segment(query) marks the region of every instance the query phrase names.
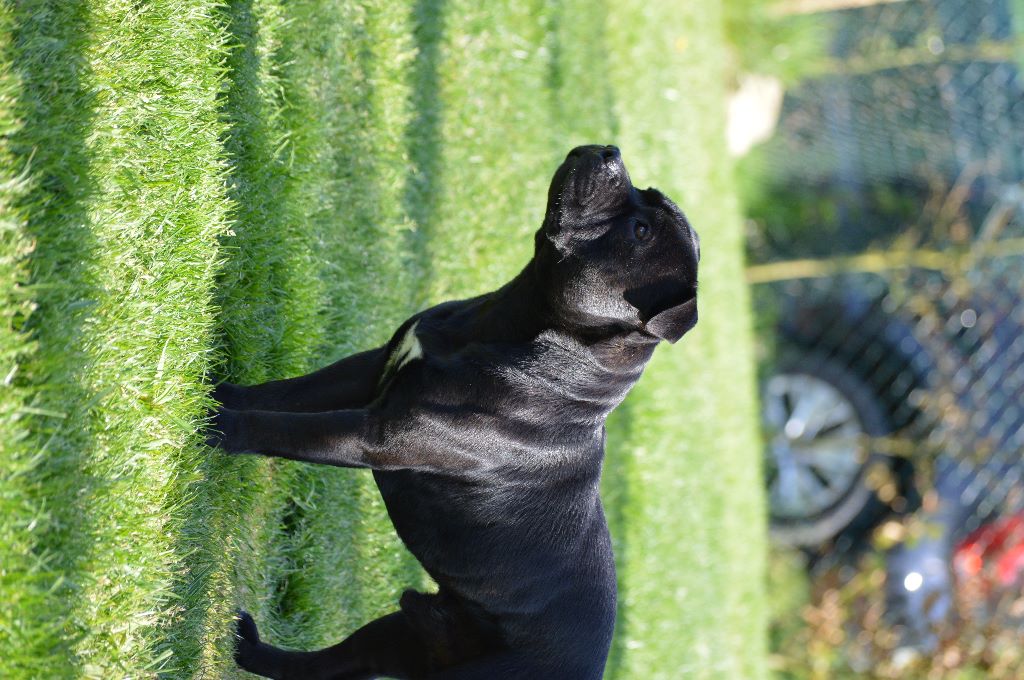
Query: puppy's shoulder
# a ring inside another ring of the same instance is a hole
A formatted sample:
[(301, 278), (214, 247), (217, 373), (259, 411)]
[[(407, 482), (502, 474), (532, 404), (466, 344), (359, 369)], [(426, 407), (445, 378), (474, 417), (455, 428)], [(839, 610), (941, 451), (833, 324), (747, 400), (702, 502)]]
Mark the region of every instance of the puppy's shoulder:
[(466, 340), (466, 320), (477, 299), (446, 302), (422, 311), (412, 316), (400, 325), (385, 347), (386, 363), (379, 381), (381, 389), (391, 382), (402, 369), (420, 360), (443, 357), (459, 351)]

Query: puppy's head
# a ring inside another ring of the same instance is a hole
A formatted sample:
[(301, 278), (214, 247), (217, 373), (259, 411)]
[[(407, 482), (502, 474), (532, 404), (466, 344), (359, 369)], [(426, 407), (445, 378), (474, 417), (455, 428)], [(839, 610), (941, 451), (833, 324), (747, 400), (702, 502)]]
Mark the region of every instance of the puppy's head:
[(656, 338), (675, 342), (697, 322), (696, 294), (699, 239), (678, 207), (656, 189), (637, 190), (632, 184), (617, 147), (592, 145), (574, 148), (556, 172), (550, 186), (545, 221), (537, 236), (537, 258), (544, 266), (550, 303), (569, 326), (583, 331), (610, 328), (639, 330)]

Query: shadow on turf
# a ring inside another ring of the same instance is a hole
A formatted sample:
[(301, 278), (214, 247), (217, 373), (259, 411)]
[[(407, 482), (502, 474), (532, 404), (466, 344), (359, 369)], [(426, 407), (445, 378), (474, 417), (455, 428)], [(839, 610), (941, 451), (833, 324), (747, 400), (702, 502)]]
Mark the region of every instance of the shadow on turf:
[(414, 24), (413, 36), (417, 50), (417, 56), (412, 75), (412, 88), (410, 105), (413, 115), (406, 136), (406, 145), (413, 167), (407, 178), (404, 197), (404, 209), (416, 225), (416, 231), (412, 232), (408, 246), (409, 252), (414, 253), (419, 292), (416, 301), (418, 307), (426, 304), (434, 275), (431, 259), (431, 251), (428, 245), (437, 227), (443, 163), (442, 152), (442, 127), (443, 103), (441, 97), (439, 75), (442, 41), (444, 37), (446, 0), (417, 0), (412, 13)]

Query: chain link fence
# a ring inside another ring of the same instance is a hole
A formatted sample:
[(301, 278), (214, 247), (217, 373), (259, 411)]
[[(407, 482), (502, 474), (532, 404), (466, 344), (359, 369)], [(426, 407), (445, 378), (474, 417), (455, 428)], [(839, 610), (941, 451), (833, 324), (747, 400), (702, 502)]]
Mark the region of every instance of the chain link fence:
[(740, 165), (758, 187), (749, 196), (751, 281), (761, 326), (766, 475), (774, 544), (771, 589), (794, 590), (785, 579), (807, 579), (801, 596), (777, 605), (773, 631), (774, 663), (781, 677), (1024, 678), (1024, 169), (1023, 3), (1010, 0), (821, 0), (812, 4), (813, 20), (827, 28), (827, 49), (796, 85), (787, 88), (775, 134)]

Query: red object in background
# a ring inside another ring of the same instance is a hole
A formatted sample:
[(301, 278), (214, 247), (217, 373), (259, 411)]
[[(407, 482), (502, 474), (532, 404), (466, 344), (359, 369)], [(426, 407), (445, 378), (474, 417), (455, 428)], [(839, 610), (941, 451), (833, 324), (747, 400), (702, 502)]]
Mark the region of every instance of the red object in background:
[(953, 563), (956, 576), (962, 580), (970, 580), (980, 577), (994, 585), (1009, 587), (1019, 582), (1024, 573), (1024, 512), (983, 525), (963, 539), (954, 550)]
[(1024, 545), (1018, 544), (1003, 554), (998, 561), (996, 571), (998, 580), (1001, 585), (1010, 586), (1017, 583), (1024, 571)]

